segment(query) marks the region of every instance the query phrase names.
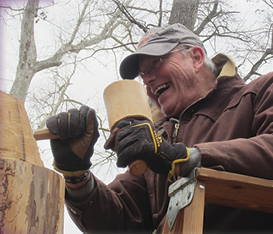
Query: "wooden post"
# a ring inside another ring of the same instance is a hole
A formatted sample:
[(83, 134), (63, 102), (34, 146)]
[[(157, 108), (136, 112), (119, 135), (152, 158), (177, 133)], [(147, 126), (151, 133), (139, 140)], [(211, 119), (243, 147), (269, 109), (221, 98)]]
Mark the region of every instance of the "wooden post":
[(173, 227), (171, 231), (169, 228), (167, 222), (165, 222), (163, 229), (163, 233), (166, 234), (175, 234), (179, 233), (190, 234), (201, 234), (203, 231), (204, 206), (205, 202), (205, 191), (204, 182), (200, 181), (197, 181), (197, 183), (194, 194), (193, 199), (189, 205), (183, 209), (179, 211), (178, 216), (177, 216)]
[(61, 175), (51, 170), (44, 167), (39, 155), (37, 144), (33, 136), (30, 124), (22, 101), (0, 91), (0, 163), (0, 176), (1, 180), (0, 191), (0, 234), (9, 234), (18, 233), (22, 234), (39, 233), (63, 233), (64, 186), (64, 180)]

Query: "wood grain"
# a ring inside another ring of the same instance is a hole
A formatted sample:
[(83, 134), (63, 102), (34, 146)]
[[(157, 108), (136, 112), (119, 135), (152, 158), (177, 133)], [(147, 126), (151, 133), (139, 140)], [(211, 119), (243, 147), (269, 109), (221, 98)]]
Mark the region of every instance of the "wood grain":
[(22, 101), (10, 95), (0, 91), (0, 98), (1, 102), (0, 109), (0, 175), (1, 180), (0, 191), (0, 234), (18, 233), (22, 234), (39, 233), (63, 233), (63, 217), (65, 182), (61, 175), (47, 168), (43, 168), (43, 163), (40, 157), (36, 141), (33, 136), (31, 127)]
[[(123, 80), (114, 82), (105, 88), (103, 95), (104, 100), (107, 112), (109, 127), (111, 133), (113, 132), (116, 125), (120, 120), (131, 118), (143, 120), (149, 120), (151, 123), (153, 119), (147, 96), (147, 92), (142, 84), (134, 80)], [(141, 160), (137, 160), (129, 165), (129, 172), (133, 175), (142, 175), (147, 169), (147, 165), (145, 161)]]
[(3, 158), (10, 159), (19, 160), (31, 163), (36, 165), (43, 166), (43, 163), (40, 157), (37, 145), (33, 135), (30, 123), (27, 114), (25, 110), (23, 101), (1, 91), (0, 92), (0, 98), (1, 102), (0, 109), (0, 148), (0, 157)]

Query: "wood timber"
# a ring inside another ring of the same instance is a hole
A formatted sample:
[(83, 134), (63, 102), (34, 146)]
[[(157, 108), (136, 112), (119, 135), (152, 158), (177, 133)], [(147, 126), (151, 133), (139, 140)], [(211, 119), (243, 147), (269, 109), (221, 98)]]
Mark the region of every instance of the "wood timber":
[(44, 167), (39, 155), (37, 144), (33, 136), (29, 121), (22, 101), (0, 91), (0, 99), (1, 103), (0, 110), (0, 174), (1, 181), (0, 190), (0, 234), (11, 234), (18, 233), (22, 234), (41, 233), (63, 233), (64, 186), (64, 180), (61, 175), (51, 170)]
[(186, 207), (180, 210), (172, 229), (170, 231), (166, 220), (163, 229), (163, 233), (170, 233), (177, 234), (175, 233), (188, 234), (201, 234), (203, 231), (203, 216), (205, 203), (209, 203), (214, 204), (264, 212), (273, 213), (273, 205), (272, 201), (273, 193), (273, 180), (264, 179), (232, 173), (214, 170), (201, 167), (203, 168), (197, 168), (195, 176), (197, 180), (197, 184), (192, 202)]
[(206, 192), (205, 201), (209, 203), (234, 207), (251, 210), (262, 211), (262, 212), (273, 213), (273, 180), (263, 179), (260, 178), (233, 173), (218, 171), (206, 168), (201, 168), (196, 170), (196, 176), (197, 180), (205, 181)]
[(33, 137), (32, 131), (28, 117), (24, 107), (24, 103), (20, 100), (10, 95), (0, 91), (0, 103), (1, 101), (0, 110), (0, 124), (1, 130), (0, 134), (1, 139), (0, 144), (0, 155), (3, 160), (4, 158), (18, 160), (41, 166), (43, 166), (43, 162), (40, 158), (37, 145), (35, 140)]

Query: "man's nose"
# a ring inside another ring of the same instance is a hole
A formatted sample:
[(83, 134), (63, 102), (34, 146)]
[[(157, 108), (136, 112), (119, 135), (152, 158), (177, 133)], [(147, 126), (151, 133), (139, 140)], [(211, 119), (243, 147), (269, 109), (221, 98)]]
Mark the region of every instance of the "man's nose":
[(144, 74), (146, 75), (142, 77), (143, 81), (144, 84), (147, 85), (148, 85), (155, 80), (156, 80), (156, 76), (155, 73), (151, 74), (147, 73), (148, 74)]

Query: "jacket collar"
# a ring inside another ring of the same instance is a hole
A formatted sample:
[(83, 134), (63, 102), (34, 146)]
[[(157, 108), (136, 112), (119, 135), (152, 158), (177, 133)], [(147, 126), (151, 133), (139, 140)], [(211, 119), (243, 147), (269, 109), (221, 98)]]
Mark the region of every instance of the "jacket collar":
[(220, 71), (219, 75), (217, 76), (217, 80), (218, 79), (224, 76), (232, 77), (236, 75), (237, 73), (237, 68), (234, 62), (231, 58), (231, 57), (222, 53), (219, 54), (217, 54), (214, 58), (213, 56), (212, 60), (216, 65)]

